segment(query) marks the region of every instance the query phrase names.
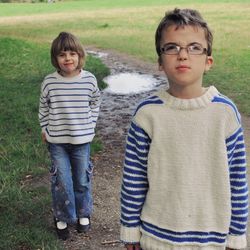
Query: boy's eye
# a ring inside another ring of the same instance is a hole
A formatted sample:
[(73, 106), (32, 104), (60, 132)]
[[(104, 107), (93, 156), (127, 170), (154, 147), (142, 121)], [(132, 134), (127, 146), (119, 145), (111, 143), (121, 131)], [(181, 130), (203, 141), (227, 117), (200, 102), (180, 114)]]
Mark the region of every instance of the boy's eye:
[(73, 51), (71, 52), (70, 53), (71, 56), (76, 56), (77, 54), (77, 53)]
[(193, 44), (188, 46), (189, 51), (203, 51), (203, 47), (201, 45), (197, 44)]
[(178, 45), (169, 43), (170, 44), (165, 44), (161, 49), (161, 53), (167, 54), (169, 55), (173, 55), (178, 54), (179, 50), (179, 46)]
[(181, 45), (174, 44), (168, 43), (170, 44), (165, 44), (161, 49), (161, 53), (163, 53), (169, 55), (178, 55), (182, 49), (184, 49), (186, 50), (188, 54), (193, 55), (200, 55), (205, 54), (207, 53), (207, 49), (202, 46), (201, 44), (195, 43), (190, 44), (184, 47), (180, 46)]
[(178, 50), (176, 45), (169, 45), (165, 47), (165, 51), (173, 51), (171, 50), (176, 51)]

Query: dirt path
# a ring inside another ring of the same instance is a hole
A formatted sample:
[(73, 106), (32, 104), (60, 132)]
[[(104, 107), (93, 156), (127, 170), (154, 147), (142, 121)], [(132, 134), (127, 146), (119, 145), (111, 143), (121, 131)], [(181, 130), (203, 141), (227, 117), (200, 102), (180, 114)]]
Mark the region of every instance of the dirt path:
[[(93, 179), (94, 211), (92, 219), (92, 228), (88, 235), (79, 235), (72, 227), (71, 232), (71, 238), (63, 243), (66, 250), (95, 250), (108, 249), (113, 250), (124, 249), (119, 242), (119, 199), (121, 182), (122, 166), (124, 154), (124, 146), (126, 133), (133, 111), (136, 107), (139, 101), (149, 95), (150, 92), (134, 95), (115, 95), (107, 92), (103, 92), (103, 100), (99, 119), (97, 127), (97, 136), (102, 139), (104, 146), (104, 150), (99, 154), (95, 156), (93, 160), (95, 167)], [(110, 68), (112, 73), (125, 71), (152, 74), (158, 77), (162, 77), (159, 73), (156, 65), (146, 63), (132, 57), (110, 51), (104, 51), (109, 54), (101, 59)], [(245, 130), (245, 135), (248, 135), (247, 142), (248, 158), (250, 159), (250, 117), (243, 117), (243, 122)], [(248, 237), (250, 245), (250, 233)]]

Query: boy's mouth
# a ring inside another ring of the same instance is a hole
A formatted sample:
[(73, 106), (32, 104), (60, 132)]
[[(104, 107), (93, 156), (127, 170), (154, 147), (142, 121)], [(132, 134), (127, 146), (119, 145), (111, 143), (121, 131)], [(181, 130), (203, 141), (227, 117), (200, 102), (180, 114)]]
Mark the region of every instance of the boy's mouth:
[(190, 69), (190, 67), (186, 65), (180, 65), (175, 68), (180, 71), (185, 71)]
[(177, 66), (178, 70), (180, 68), (188, 68), (189, 70), (190, 67), (186, 65), (181, 65)]

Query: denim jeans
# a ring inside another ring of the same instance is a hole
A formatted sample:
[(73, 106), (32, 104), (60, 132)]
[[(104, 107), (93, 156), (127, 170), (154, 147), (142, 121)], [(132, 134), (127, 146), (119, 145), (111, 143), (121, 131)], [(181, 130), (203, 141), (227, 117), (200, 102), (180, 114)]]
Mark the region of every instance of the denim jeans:
[(69, 144), (57, 144), (49, 143), (48, 146), (51, 158), (51, 167), (50, 171), (51, 175), (51, 187), (54, 217), (57, 219), (71, 224), (76, 222), (77, 218), (88, 217), (91, 215), (93, 207), (93, 203), (91, 181), (93, 167), (90, 161), (90, 143), (77, 145)]

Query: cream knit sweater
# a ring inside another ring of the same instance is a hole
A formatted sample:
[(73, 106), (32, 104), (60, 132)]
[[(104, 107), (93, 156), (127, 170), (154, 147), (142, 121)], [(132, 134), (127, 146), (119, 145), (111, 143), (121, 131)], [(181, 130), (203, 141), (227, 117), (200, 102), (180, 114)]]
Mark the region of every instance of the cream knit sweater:
[(142, 249), (182, 250), (199, 249), (214, 250), (225, 249), (225, 245), (238, 249), (245, 247), (246, 243), (245, 235), (247, 220), (247, 211), (248, 207), (245, 152), (244, 143), (239, 114), (234, 104), (227, 98), (221, 95), (214, 87), (209, 87), (201, 97), (193, 99), (179, 99), (172, 96), (165, 91), (161, 91), (140, 104), (132, 121), (127, 140), (126, 154), (121, 197), (121, 239), (125, 242), (141, 242)]

